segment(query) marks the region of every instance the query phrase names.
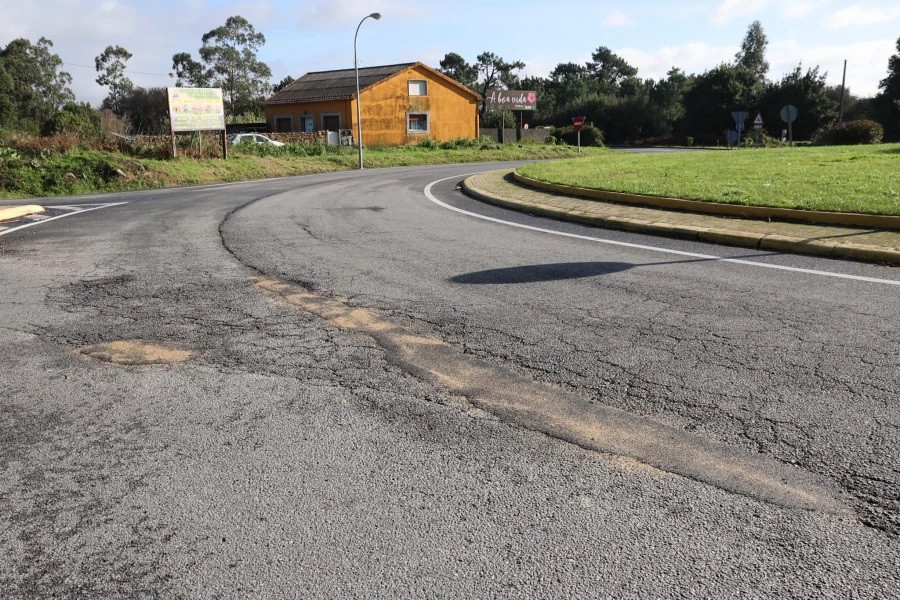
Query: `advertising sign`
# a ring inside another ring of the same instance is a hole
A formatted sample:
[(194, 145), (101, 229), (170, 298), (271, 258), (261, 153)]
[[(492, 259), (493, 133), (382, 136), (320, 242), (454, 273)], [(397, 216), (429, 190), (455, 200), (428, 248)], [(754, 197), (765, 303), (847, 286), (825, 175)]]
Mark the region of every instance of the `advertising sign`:
[(487, 110), (515, 110), (517, 111), (536, 110), (537, 96), (536, 91), (498, 90), (488, 89), (484, 99)]
[(197, 88), (167, 87), (172, 132), (182, 132), (212, 130), (225, 130), (224, 108), (221, 88)]

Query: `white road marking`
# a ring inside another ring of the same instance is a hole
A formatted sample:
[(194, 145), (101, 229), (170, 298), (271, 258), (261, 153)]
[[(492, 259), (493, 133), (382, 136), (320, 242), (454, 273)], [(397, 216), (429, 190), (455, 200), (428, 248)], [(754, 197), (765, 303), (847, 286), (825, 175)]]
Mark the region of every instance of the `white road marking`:
[[(128, 202), (119, 202), (117, 203), (112, 203), (96, 205), (85, 205), (91, 207), (72, 212), (70, 212), (52, 217), (47, 218), (15, 227), (10, 228), (0, 231), (0, 236), (1, 236), (30, 227), (73, 215), (105, 208), (128, 204)], [(56, 208), (51, 205), (46, 208)]]
[(749, 260), (730, 258), (678, 250), (593, 237), (541, 228), (507, 221), (482, 215), (451, 206), (437, 199), (431, 192), (433, 186), (447, 180), (476, 174), (480, 172), (466, 174), (443, 178), (432, 182), (425, 187), (424, 192), (427, 198), (434, 203), (447, 209), (483, 220), (538, 232), (618, 246), (718, 262), (725, 262), (734, 264), (822, 276), (896, 286), (900, 286), (900, 281), (860, 276), (834, 272), (764, 263)]

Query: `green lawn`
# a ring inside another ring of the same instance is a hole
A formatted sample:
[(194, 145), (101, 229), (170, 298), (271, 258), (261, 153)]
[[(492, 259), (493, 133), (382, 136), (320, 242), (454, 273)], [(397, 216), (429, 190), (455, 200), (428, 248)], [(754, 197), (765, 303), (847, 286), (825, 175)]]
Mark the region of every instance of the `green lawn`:
[(531, 164), (517, 169), (520, 174), (539, 180), (566, 185), (628, 193), (747, 205), (891, 215), (900, 215), (900, 143), (883, 145), (758, 149), (648, 154), (616, 152), (570, 160)]

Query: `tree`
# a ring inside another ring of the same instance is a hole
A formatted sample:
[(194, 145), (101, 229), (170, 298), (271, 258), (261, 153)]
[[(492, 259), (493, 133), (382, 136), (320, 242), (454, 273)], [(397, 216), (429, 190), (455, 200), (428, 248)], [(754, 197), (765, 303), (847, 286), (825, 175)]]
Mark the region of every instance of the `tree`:
[(478, 77), (478, 69), (474, 66), (467, 63), (463, 57), (456, 53), (451, 52), (446, 54), (444, 58), (439, 63), (440, 67), (438, 71), (475, 91)]
[(278, 83), (273, 87), (273, 92), (277, 92), (281, 90), (289, 85), (296, 80), (291, 76), (289, 75), (285, 77)]
[(232, 116), (260, 110), (263, 98), (270, 89), (268, 81), (271, 76), (271, 69), (257, 58), (257, 51), (265, 42), (265, 36), (255, 30), (247, 20), (240, 16), (232, 16), (227, 19), (225, 24), (202, 35), (202, 45), (199, 52), (202, 63), (195, 61), (188, 52), (173, 55), (173, 77), (177, 77), (177, 85), (187, 84), (200, 87), (213, 86), (222, 88), (227, 112)]
[(771, 133), (778, 135), (783, 126), (780, 116), (781, 108), (790, 103), (798, 108), (798, 119), (791, 124), (794, 139), (809, 139), (817, 128), (830, 125), (837, 119), (838, 104), (829, 94), (824, 73), (820, 73), (818, 67), (809, 69), (804, 73), (800, 64), (792, 72), (784, 76), (780, 82), (768, 84), (766, 92), (761, 102), (762, 110)]
[(14, 87), (12, 78), (6, 70), (1, 59), (0, 59), (0, 128), (13, 126), (16, 114), (16, 108), (11, 99)]
[(148, 88), (136, 87), (127, 92), (122, 99), (122, 115), (128, 123), (131, 132), (151, 135), (167, 133), (169, 129), (168, 94), (166, 89), (161, 87)]
[(765, 59), (765, 52), (768, 45), (768, 41), (761, 24), (757, 19), (749, 26), (739, 52), (735, 55), (736, 65), (748, 70), (756, 75), (760, 81), (764, 81), (769, 68), (769, 64)]
[[(492, 52), (482, 52), (476, 59), (475, 67), (479, 76), (476, 91), (483, 97), (487, 96), (487, 91), (501, 85), (508, 89), (515, 89), (520, 78), (513, 72), (525, 68), (525, 63), (521, 61), (507, 62)], [(486, 106), (483, 102), (481, 109), (482, 117), (485, 112)]]
[(62, 59), (51, 51), (53, 44), (49, 39), (41, 37), (35, 45), (28, 40), (21, 37), (12, 41), (0, 52), (0, 63), (13, 84), (7, 99), (13, 107), (14, 119), (20, 127), (36, 132), (43, 130), (46, 125), (67, 102), (74, 101), (74, 95), (69, 87), (72, 80), (70, 73), (59, 70), (63, 63)]
[(134, 87), (132, 81), (125, 75), (126, 63), (132, 56), (131, 52), (120, 46), (113, 46), (109, 45), (103, 52), (95, 58), (95, 66), (99, 75), (96, 80), (97, 84), (109, 87), (109, 94), (103, 104), (121, 117), (121, 98)]
[(879, 87), (881, 91), (874, 100), (874, 107), (885, 130), (885, 138), (891, 140), (900, 139), (900, 37), (896, 42), (897, 53), (891, 56), (888, 61), (887, 76), (880, 82)]
[(619, 94), (623, 85), (630, 79), (636, 78), (638, 70), (608, 48), (600, 45), (592, 55), (592, 62), (587, 64), (587, 68), (596, 80), (599, 88), (599, 93), (615, 95)]
[(176, 87), (208, 87), (211, 76), (211, 73), (200, 63), (194, 60), (189, 53), (182, 52), (173, 55), (173, 63), (172, 67), (173, 71), (169, 76), (176, 78)]
[(713, 143), (717, 140), (724, 141), (724, 132), (735, 127), (729, 112), (740, 109), (751, 111), (759, 106), (762, 95), (758, 90), (756, 75), (746, 68), (724, 63), (694, 78), (693, 84), (685, 91), (684, 98), (685, 114), (680, 126), (680, 133), (694, 137), (700, 143)]

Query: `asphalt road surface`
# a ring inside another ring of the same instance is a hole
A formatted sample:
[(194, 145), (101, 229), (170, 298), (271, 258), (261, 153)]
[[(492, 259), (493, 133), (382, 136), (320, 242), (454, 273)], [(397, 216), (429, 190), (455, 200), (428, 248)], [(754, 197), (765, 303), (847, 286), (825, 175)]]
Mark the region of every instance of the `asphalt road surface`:
[(602, 230), (530, 217), (478, 203), (455, 190), (463, 175), (500, 164), (355, 172), (214, 186), (47, 200), (49, 218), (3, 224), (0, 247), (0, 595), (9, 598), (412, 598), (899, 598), (900, 583), (900, 270), (874, 265), (776, 254)]

